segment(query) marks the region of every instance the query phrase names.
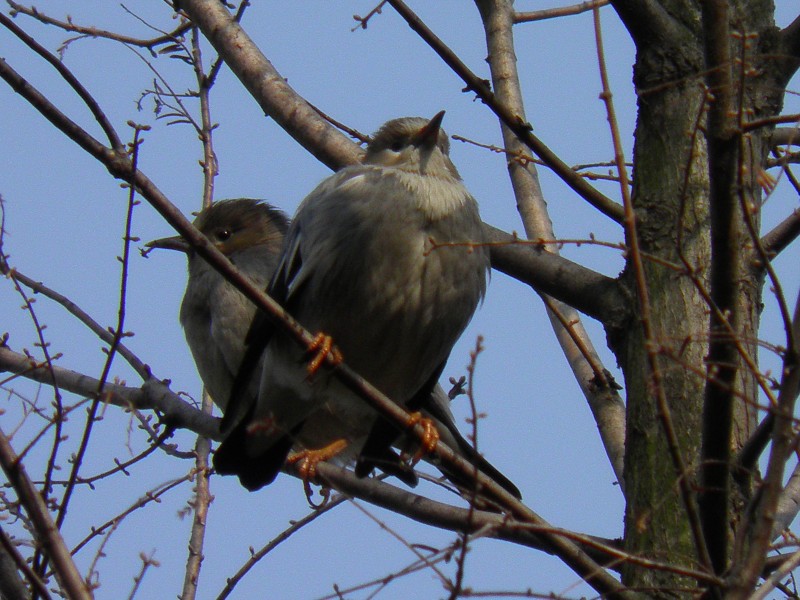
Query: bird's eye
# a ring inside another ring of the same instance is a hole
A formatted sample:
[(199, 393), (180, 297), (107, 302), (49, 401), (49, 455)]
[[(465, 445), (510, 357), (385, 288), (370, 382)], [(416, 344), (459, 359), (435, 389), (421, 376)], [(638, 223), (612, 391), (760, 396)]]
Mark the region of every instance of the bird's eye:
[(219, 241), (226, 241), (231, 237), (232, 233), (233, 232), (229, 229), (221, 229), (217, 231), (216, 236)]
[(390, 145), (390, 149), (394, 152), (399, 152), (403, 149), (404, 145), (403, 141), (401, 140), (397, 140)]

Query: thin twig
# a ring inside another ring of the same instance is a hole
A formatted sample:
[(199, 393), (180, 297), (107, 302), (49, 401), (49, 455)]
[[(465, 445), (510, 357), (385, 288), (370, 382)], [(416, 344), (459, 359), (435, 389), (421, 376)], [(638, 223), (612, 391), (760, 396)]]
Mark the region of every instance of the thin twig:
[(153, 558), (155, 550), (149, 555), (140, 552), (139, 557), (142, 562), (142, 565), (139, 573), (134, 578), (134, 585), (128, 597), (128, 600), (133, 600), (141, 584), (145, 574), (151, 566), (160, 566), (158, 561)]
[[(36, 293), (48, 298), (59, 304), (82, 323), (103, 342), (111, 344), (113, 340), (113, 334), (95, 320), (70, 299), (31, 277), (14, 269), (14, 275), (15, 279)], [(141, 378), (146, 379), (151, 376), (149, 369), (144, 362), (140, 359), (124, 344), (120, 343), (117, 347), (118, 352)]]
[[(210, 477), (211, 469), (209, 463), (211, 444), (209, 438), (198, 436), (195, 446), (196, 461), (193, 471), (195, 475), (195, 483), (194, 496), (191, 506), (194, 513), (188, 547), (188, 555), (182, 592), (180, 596), (180, 600), (192, 600), (196, 597), (201, 566), (204, 558), (204, 542), (209, 509), (212, 498), (210, 487)], [(213, 409), (213, 403), (208, 393), (204, 390), (202, 411), (210, 415)]]
[(91, 26), (84, 26), (76, 25), (69, 17), (67, 21), (58, 20), (39, 11), (34, 7), (25, 7), (12, 0), (5, 0), (12, 9), (12, 16), (16, 13), (25, 14), (47, 25), (52, 25), (69, 32), (79, 33), (82, 37), (103, 38), (135, 46), (144, 47), (150, 49), (163, 44), (173, 42), (190, 28), (190, 23), (183, 23), (170, 33), (161, 32), (163, 34), (149, 40), (125, 35)]
[[(116, 467), (89, 477), (78, 477), (75, 483), (81, 485), (87, 485), (94, 489), (93, 483), (100, 480), (107, 478), (117, 473), (122, 472), (128, 477), (130, 474), (127, 469), (137, 463), (141, 462), (156, 450), (161, 447), (166, 440), (174, 434), (174, 429), (168, 428), (158, 436), (153, 438), (152, 443), (144, 450), (127, 461), (122, 462), (115, 458)], [(69, 480), (53, 480), (52, 485), (67, 485)]]
[(256, 564), (271, 551), (298, 531), (321, 516), (339, 505), (350, 498), (345, 495), (340, 495), (329, 499), (325, 505), (313, 511), (301, 519), (292, 522), (292, 525), (257, 551), (252, 552), (251, 556), (241, 568), (231, 577), (227, 579), (226, 585), (217, 597), (217, 600), (223, 600), (229, 597), (235, 587), (252, 568)]
[(381, 14), (382, 9), (385, 4), (387, 0), (381, 0), (377, 6), (368, 12), (366, 16), (362, 17), (358, 15), (353, 15), (353, 19), (357, 22), (357, 25), (350, 30), (353, 32), (360, 28), (363, 29), (367, 29), (369, 20), (377, 14)]
[(194, 470), (186, 475), (174, 480), (164, 483), (149, 491), (121, 513), (98, 526), (92, 526), (92, 531), (71, 550), (70, 554), (75, 555), (87, 545), (92, 540), (97, 537), (110, 528), (116, 527), (118, 523), (137, 510), (138, 510), (152, 502), (158, 502), (160, 497), (169, 491), (190, 480), (194, 475)]
[[(120, 260), (122, 265), (118, 311), (118, 318), (102, 373), (99, 379), (99, 385), (87, 415), (84, 431), (79, 447), (72, 461), (72, 467), (67, 485), (62, 498), (55, 524), (60, 528), (63, 524), (66, 518), (69, 502), (77, 481), (79, 471), (88, 448), (89, 441), (103, 393), (117, 349), (123, 337), (127, 335), (124, 331), (127, 295), (128, 269), (131, 243), (134, 239), (131, 233), (131, 226), (134, 206), (137, 205), (135, 188), (130, 187), (123, 246), (123, 254)], [(137, 166), (140, 128), (136, 128), (132, 145), (132, 167), (135, 173)]]
[[(100, 108), (97, 102), (63, 62), (58, 59), (20, 28), (4, 14), (0, 12), (0, 23), (13, 33), (36, 53), (48, 62), (73, 89), (91, 112), (105, 134), (111, 146), (115, 151), (124, 152), (124, 145), (105, 114)], [(16, 3), (8, 1), (13, 7)]]

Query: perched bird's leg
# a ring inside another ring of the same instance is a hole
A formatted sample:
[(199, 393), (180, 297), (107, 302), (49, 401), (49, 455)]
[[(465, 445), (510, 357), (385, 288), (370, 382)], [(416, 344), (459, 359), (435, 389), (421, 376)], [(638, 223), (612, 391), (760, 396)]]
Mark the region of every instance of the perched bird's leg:
[(346, 439), (338, 439), (324, 447), (316, 450), (304, 450), (290, 455), (287, 459), (287, 463), (292, 464), (299, 462), (298, 472), (305, 483), (316, 476), (316, 468), (318, 463), (334, 457), (340, 453), (347, 447), (348, 443)]
[(308, 377), (315, 375), (319, 368), (326, 358), (330, 355), (331, 366), (335, 366), (339, 364), (343, 361), (343, 357), (341, 353), (334, 344), (332, 338), (322, 332), (318, 332), (308, 347), (307, 354), (313, 354), (307, 366)]
[(411, 429), (418, 424), (422, 426), (424, 430), (424, 434), (420, 443), (420, 446), (412, 459), (412, 465), (416, 464), (418, 461), (426, 455), (432, 453), (435, 449), (440, 437), (433, 420), (422, 416), (421, 412), (412, 412), (406, 422), (406, 426)]

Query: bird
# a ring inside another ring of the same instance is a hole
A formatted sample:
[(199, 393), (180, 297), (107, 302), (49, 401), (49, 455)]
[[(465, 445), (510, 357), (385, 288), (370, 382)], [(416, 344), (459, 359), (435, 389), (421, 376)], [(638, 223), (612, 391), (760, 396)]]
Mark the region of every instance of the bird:
[[(449, 408), (449, 400), (437, 383), (451, 350), (484, 297), (490, 264), (477, 202), (468, 192), (449, 156), (449, 140), (441, 126), (444, 110), (430, 119), (407, 117), (388, 121), (373, 135), (361, 164), (346, 167), (321, 182), (301, 203), (289, 227), (277, 267), (267, 292), (308, 331), (325, 333), (352, 369), (408, 411), (420, 411), (442, 438), (519, 499), (519, 490), (475, 451), (459, 433)], [(234, 384), (221, 426), (224, 438), (213, 459), (217, 473), (238, 476), (243, 487), (254, 491), (272, 482), (293, 449), (292, 460), (316, 461), (329, 459), (344, 465), (356, 461), (356, 474), (363, 478), (377, 467), (414, 486), (416, 477), (391, 449), (403, 435), (326, 370), (309, 375), (307, 351), (279, 330), (259, 311), (247, 335), (245, 359)], [(258, 395), (248, 392), (261, 371)], [(458, 486), (469, 487), (470, 481), (456, 481)]]
[[(180, 320), (186, 339), (204, 386), (216, 405), (224, 411), (236, 375), (239, 370), (245, 350), (244, 340), (255, 313), (255, 305), (196, 253), (184, 238), (176, 236), (149, 241), (146, 247), (175, 250), (186, 253), (188, 261), (188, 279), (180, 310)], [(289, 222), (288, 216), (277, 208), (261, 200), (249, 198), (238, 198), (219, 201), (199, 212), (193, 224), (247, 276), (259, 287), (265, 288), (277, 268), (281, 249)]]

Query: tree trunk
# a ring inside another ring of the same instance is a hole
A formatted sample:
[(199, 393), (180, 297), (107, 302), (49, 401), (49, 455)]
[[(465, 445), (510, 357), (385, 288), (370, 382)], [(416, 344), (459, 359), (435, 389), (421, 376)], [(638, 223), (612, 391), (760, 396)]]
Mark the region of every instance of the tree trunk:
[[(623, 277), (638, 300), (628, 329), (609, 332), (609, 340), (624, 373), (627, 391), (626, 490), (625, 544), (628, 552), (686, 568), (724, 572), (736, 529), (750, 493), (749, 478), (737, 477), (738, 487), (732, 485), (732, 457), (752, 433), (756, 420), (757, 377), (751, 366), (755, 366), (762, 276), (756, 265), (757, 251), (743, 208), (760, 206), (759, 176), (766, 157), (769, 131), (766, 127), (743, 134), (740, 123), (777, 114), (780, 108), (776, 70), (763, 56), (775, 47), (776, 35), (769, 2), (754, 2), (731, 13), (729, 44), (729, 96), (733, 102), (731, 134), (725, 138), (712, 118), (715, 104), (724, 95), (709, 88), (708, 50), (699, 6), (669, 0), (661, 3), (672, 28), (669, 33), (650, 22), (647, 36), (639, 36), (634, 79), (638, 95), (638, 119), (635, 133), (633, 202), (638, 220), (636, 230), (644, 259), (638, 271), (630, 257)], [(656, 595), (669, 594), (698, 585), (694, 578), (628, 565), (623, 570), (623, 583), (636, 589), (659, 590)], [(723, 463), (724, 484), (703, 490), (705, 469), (716, 466), (706, 451), (719, 433), (731, 452)], [(731, 305), (714, 314), (716, 285), (712, 274), (720, 268), (733, 272)], [(721, 543), (691, 516), (719, 510), (725, 531)], [(722, 162), (719, 142), (723, 136), (735, 167), (728, 173), (715, 168)], [(751, 226), (758, 232), (758, 210), (750, 210)], [(730, 228), (722, 232), (720, 212), (729, 216)], [(726, 372), (735, 384), (734, 394), (723, 380)], [(717, 347), (730, 350), (728, 355), (717, 353)]]

